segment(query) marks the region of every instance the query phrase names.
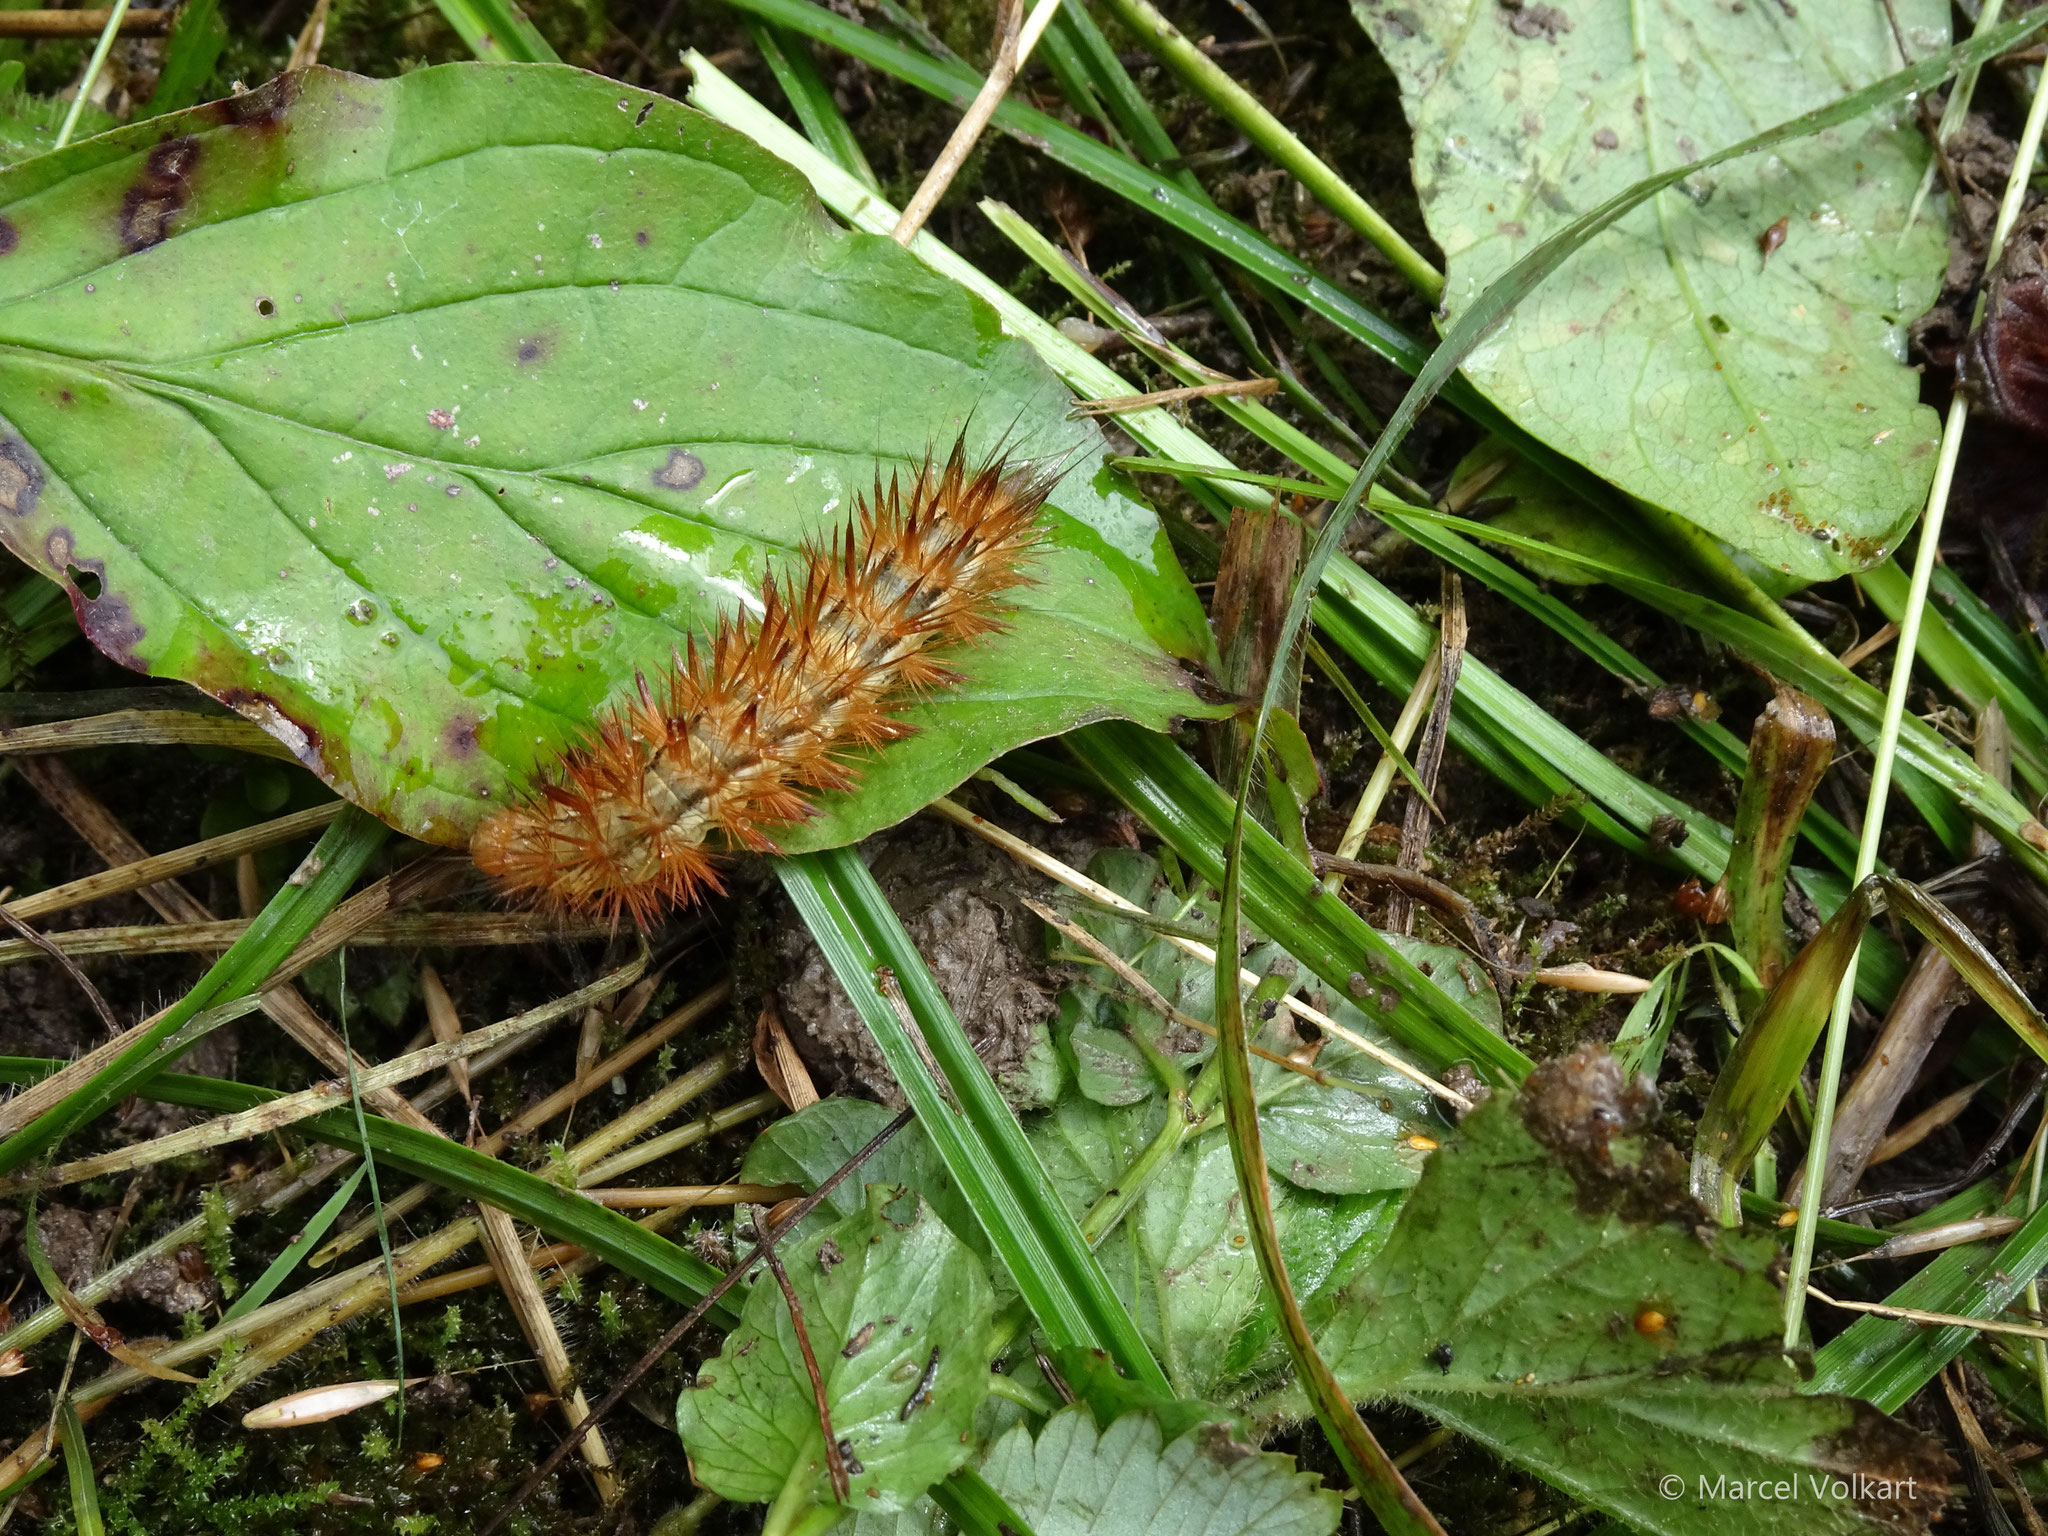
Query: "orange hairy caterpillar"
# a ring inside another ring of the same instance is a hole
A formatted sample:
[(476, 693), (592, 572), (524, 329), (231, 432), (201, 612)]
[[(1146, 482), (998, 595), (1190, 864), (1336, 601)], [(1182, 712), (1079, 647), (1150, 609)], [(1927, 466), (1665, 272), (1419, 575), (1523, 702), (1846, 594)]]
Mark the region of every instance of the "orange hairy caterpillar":
[(913, 732), (895, 711), (920, 691), (958, 680), (934, 651), (1000, 628), (995, 599), (1027, 580), (1021, 566), (1040, 536), (1036, 519), (1058, 475), (993, 457), (970, 469), (962, 441), (939, 469), (928, 455), (905, 488), (897, 476), (856, 501), (855, 521), (825, 542), (807, 544), (792, 569), (764, 580), (760, 616), (723, 619), (706, 649), (691, 641), (660, 686), (638, 677), (637, 695), (614, 707), (587, 743), (568, 752), (528, 802), (499, 810), (480, 825), (471, 842), (472, 857), (504, 890), (568, 912), (649, 923), (666, 908), (723, 888), (713, 862), (724, 851), (775, 851), (770, 829), (803, 821), (813, 812), (805, 791), (846, 789), (859, 778), (847, 757)]

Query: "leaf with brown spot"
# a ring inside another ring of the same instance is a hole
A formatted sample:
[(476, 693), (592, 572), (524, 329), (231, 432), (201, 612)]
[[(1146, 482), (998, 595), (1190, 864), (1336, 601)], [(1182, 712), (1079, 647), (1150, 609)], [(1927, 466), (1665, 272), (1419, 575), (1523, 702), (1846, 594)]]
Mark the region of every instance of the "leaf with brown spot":
[(966, 431), (973, 456), (996, 449), (1065, 466), (1030, 573), (995, 633), (946, 658), (966, 676), (906, 711), (917, 732), (861, 762), (862, 783), (779, 840), (789, 852), (841, 844), (905, 817), (1012, 747), (1106, 716), (1158, 726), (1204, 712), (1175, 661), (1207, 653), (1204, 617), (1155, 518), (1105, 469), (1099, 429), (1065, 420), (1066, 390), (984, 307), (887, 240), (839, 229), (793, 172), (733, 131), (673, 102), (568, 67), (449, 65), (378, 82), (316, 68), (213, 105), (137, 124), (0, 172), (0, 214), (15, 235), (0, 281), (0, 541), (67, 589), (86, 634), (125, 666), (194, 683), (254, 719), (351, 799), (414, 836), (454, 846), (592, 727), (605, 706), (750, 604), (801, 543), (849, 522), (856, 493)]

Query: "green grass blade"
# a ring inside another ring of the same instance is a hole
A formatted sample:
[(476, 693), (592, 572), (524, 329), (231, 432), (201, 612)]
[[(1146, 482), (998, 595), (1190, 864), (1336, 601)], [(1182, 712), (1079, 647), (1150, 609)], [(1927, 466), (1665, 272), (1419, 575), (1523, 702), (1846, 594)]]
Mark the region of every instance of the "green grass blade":
[(1932, 599), (1957, 631), (2008, 683), (2025, 691), (2041, 713), (2048, 716), (2048, 671), (2043, 670), (2048, 657), (2035, 637), (2018, 635), (1950, 568), (1942, 565), (1932, 575)]
[[(428, 1180), (463, 1197), (490, 1204), (558, 1240), (574, 1243), (675, 1300), (694, 1305), (722, 1278), (720, 1273), (662, 1236), (574, 1192), (433, 1133), (368, 1115), (360, 1135), (349, 1109), (337, 1109), (297, 1122), (294, 1129), (327, 1144), (355, 1152), (366, 1140), (378, 1158), (417, 1178)], [(145, 1081), (139, 1092), (157, 1101), (218, 1113), (242, 1112), (282, 1096), (280, 1092), (222, 1079), (163, 1072)], [(0, 1082), (33, 1082), (62, 1065), (42, 1058), (0, 1058)], [(709, 1316), (721, 1328), (737, 1325), (738, 1312), (722, 1305)]]
[[(1708, 598), (1637, 577), (1625, 570), (1547, 545), (1547, 555), (1574, 564), (1732, 648), (1744, 657), (1820, 700), (1838, 722), (1866, 742), (1875, 742), (1883, 725), (1884, 695), (1839, 664), (1819, 664), (1775, 629)], [(2048, 879), (2048, 832), (2022, 802), (1917, 717), (1907, 715), (1901, 723), (1897, 782), (1914, 794), (1915, 802), (1950, 847), (1962, 846), (1972, 819), (1991, 831), (2015, 858), (2037, 876)], [(1515, 543), (1517, 537), (1458, 519), (1441, 519), (1449, 525), (1494, 542)], [(1910, 789), (1908, 775), (1920, 788)]]
[(219, 0), (190, 0), (177, 11), (155, 89), (139, 116), (156, 116), (198, 105), (204, 98), (221, 54), (229, 39), (229, 28), (221, 16)]
[(1876, 889), (1866, 883), (1810, 940), (1769, 994), (1755, 1018), (1744, 1028), (1728, 1061), (1722, 1067), (1698, 1126), (1692, 1163), (1692, 1193), (1727, 1226), (1740, 1223), (1737, 1189), (1780, 1114), (1828, 1019), (1839, 987), (1870, 917)]
[(222, 1315), (221, 1322), (230, 1322), (262, 1305), (297, 1268), (304, 1258), (316, 1248), (362, 1182), (367, 1172), (367, 1164), (358, 1167), (264, 1271)]
[(1188, 39), (1146, 0), (1106, 0), (1110, 10), (1183, 84), (1198, 95), (1278, 165), (1290, 172), (1323, 204), (1379, 250), (1414, 289), (1433, 304), (1443, 296), (1444, 276), (1360, 195), (1248, 91)]
[(879, 192), (881, 186), (855, 135), (839, 109), (810, 52), (808, 40), (761, 20), (748, 18), (749, 35), (781, 87), (810, 141), (870, 189)]
[[(1413, 375), (1425, 364), (1428, 349), (1309, 267), (1287, 256), (1246, 226), (1185, 191), (1171, 179), (1140, 166), (1063, 123), (1014, 99), (997, 107), (993, 124), (1039, 148), (1056, 162), (1152, 214), (1207, 249), (1280, 288), (1387, 362)], [(848, 54), (931, 95), (965, 108), (980, 88), (983, 77), (961, 64), (929, 58), (807, 0), (734, 0), (740, 8)], [(1474, 390), (1460, 384), (1447, 391), (1446, 398), (1491, 424), (1501, 418)]]
[(478, 59), (497, 62), (528, 63), (559, 62), (559, 56), (511, 0), (434, 0), (440, 12)]
[(103, 1069), (43, 1115), (0, 1145), (0, 1174), (9, 1173), (46, 1154), (68, 1136), (121, 1101), (178, 1057), (194, 1041), (180, 1037), (197, 1014), (246, 997), (260, 988), (303, 938), (338, 904), (391, 832), (384, 824), (352, 805), (329, 827), (300, 869), (311, 874), (303, 883), (285, 883), (234, 944), (178, 1003)]
[[(1441, 1528), (1384, 1452), (1319, 1352), (1293, 1289), (1282, 1252), (1258, 1113), (1240, 974), (1242, 894), (1248, 860), (1243, 856), (1248, 820), (1240, 794), (1221, 853), (1223, 865), (1214, 979), (1218, 1058), (1228, 1137), (1244, 1216), (1265, 1287), (1279, 1317), (1280, 1331), (1294, 1365), (1296, 1385), (1306, 1394), (1340, 1464), (1388, 1536), (1444, 1536)], [(1326, 897), (1319, 905), (1336, 906), (1336, 897)]]
[(11, 683), (78, 635), (77, 625), (60, 588), (41, 576), (30, 575), (16, 584), (0, 602), (0, 687)]
[[(2048, 791), (2048, 711), (2039, 695), (2040, 671), (2034, 667), (2032, 677), (2007, 671), (2007, 655), (1987, 652), (1954, 621), (1965, 611), (1981, 625), (1984, 618), (2011, 637), (1972, 593), (1969, 605), (1959, 600), (1960, 584), (1950, 574), (1951, 588), (1926, 606), (1918, 641), (1918, 656), (1975, 715), (1994, 697), (2004, 709), (2012, 732), (2015, 771), (2036, 796)], [(1897, 623), (1905, 613), (1909, 577), (1889, 559), (1859, 574), (1858, 584), (1887, 619)]]
[[(1979, 1334), (1975, 1330), (1955, 1325), (1931, 1326), (1867, 1315), (1814, 1353), (1814, 1373), (1802, 1390), (1818, 1394), (1838, 1393), (1866, 1400), (1883, 1413), (1894, 1413)], [(2048, 1265), (2048, 1204), (2027, 1215), (2024, 1190), (1999, 1209), (2026, 1219), (1991, 1255), (1980, 1243), (1947, 1249), (1886, 1299), (1889, 1304), (1962, 1316), (1997, 1318), (2022, 1295), (2028, 1280)]]
[[(1376, 495), (1371, 504), (1375, 513), (1429, 551), (1530, 613), (1590, 658), (1623, 680), (1652, 689), (1665, 680), (1621, 645), (1596, 629), (1571, 607), (1545, 591), (1519, 571), (1431, 517), (1411, 515), (1413, 509), (1391, 497)], [(1814, 848), (1846, 875), (1853, 869), (1856, 841), (1838, 819), (1823, 810), (1809, 806), (1801, 831)], [(1687, 719), (1676, 723), (1678, 729), (1705, 749), (1726, 768), (1743, 773), (1748, 754), (1742, 740), (1721, 724)]]
[[(1252, 923), (1320, 977), (1336, 994), (1351, 999), (1395, 1039), (1437, 1070), (1466, 1059), (1492, 1083), (1518, 1083), (1531, 1068), (1529, 1059), (1458, 1006), (1340, 898), (1325, 894), (1319, 882), (1268, 833), (1255, 825), (1246, 828), (1243, 902)], [(1221, 889), (1233, 812), (1229, 797), (1168, 738), (1121, 722), (1105, 722), (1070, 733), (1066, 739), (1082, 762), (1135, 811), (1200, 878)]]
[[(941, 1156), (1051, 1343), (1104, 1349), (1128, 1376), (1171, 1395), (1167, 1380), (1113, 1289), (918, 953), (854, 848), (842, 848), (781, 860), (777, 867), (786, 888)], [(923, 1062), (918, 1035), (959, 1108), (949, 1103)], [(881, 990), (883, 973), (890, 974), (908, 1017)]]
[(928, 1490), (928, 1495), (962, 1532), (970, 1536), (1002, 1536), (1006, 1532), (1019, 1536), (1035, 1536), (1033, 1528), (972, 1468), (962, 1470), (941, 1481)]
[(67, 1398), (58, 1409), (58, 1425), (70, 1491), (73, 1524), (78, 1536), (104, 1536), (104, 1526), (98, 1505), (95, 1475), (83, 1425), (73, 1403)]
[(1898, 876), (1878, 874), (1863, 883), (1797, 956), (1738, 1040), (1700, 1118), (1695, 1143), (1692, 1180), (1693, 1194), (1729, 1224), (1736, 1222), (1736, 1188), (1792, 1092), (1833, 1009), (1840, 984), (1866, 928), (1881, 904), (1907, 921), (1944, 955), (1971, 989), (1997, 1013), (2034, 1054), (2048, 1061), (2048, 1022), (1974, 933), (1945, 906)]

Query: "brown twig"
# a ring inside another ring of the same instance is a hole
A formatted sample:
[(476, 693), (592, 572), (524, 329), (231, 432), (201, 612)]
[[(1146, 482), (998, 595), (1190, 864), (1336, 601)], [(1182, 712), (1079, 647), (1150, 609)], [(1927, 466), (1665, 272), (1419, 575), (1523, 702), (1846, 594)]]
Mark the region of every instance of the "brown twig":
[(116, 1015), (99, 991), (71, 957), (61, 948), (5, 907), (0, 905), (0, 922), (22, 936), (25, 941), (50, 956), (85, 995), (106, 1026), (110, 1035), (120, 1035), (122, 1028)]
[(996, 53), (989, 75), (901, 215), (892, 235), (898, 244), (908, 248), (935, 209), (970, 154), (1015, 77), (1026, 51), (1021, 41), (1022, 0), (999, 0)]
[[(1461, 580), (1456, 572), (1446, 569), (1443, 575), (1443, 605), (1438, 652), (1441, 659), (1440, 682), (1414, 763), (1424, 789), (1433, 793), (1443, 759), (1450, 716), (1467, 642), (1467, 625)], [(1431, 807), (1421, 796), (1411, 792), (1406, 805), (1398, 863), (1404, 870), (1421, 871), (1432, 825)], [(1399, 933), (1412, 936), (1414, 915), (1412, 899), (1397, 892), (1387, 903), (1387, 927)]]
[(820, 1205), (847, 1177), (911, 1122), (915, 1113), (907, 1107), (853, 1156), (792, 1209), (781, 1223), (762, 1235), (753, 1250), (712, 1287), (705, 1297), (676, 1323), (622, 1376), (591, 1411), (527, 1478), (481, 1532), (481, 1536), (494, 1536), (517, 1510), (559, 1466), (583, 1431), (597, 1424), (622, 1401), (630, 1390), (764, 1257), (773, 1239), (788, 1231)]
[[(38, 9), (0, 12), (0, 39), (73, 38), (95, 37), (103, 30), (112, 13), (110, 9)], [(162, 36), (169, 30), (174, 11), (166, 8), (131, 9), (123, 17), (119, 32), (123, 36)]]
[(141, 858), (9, 903), (9, 910), (25, 919), (37, 918), (216, 865), (324, 830), (347, 806), (338, 800), (225, 835), (201, 841), (163, 854)]
[(1451, 887), (1411, 867), (1368, 863), (1316, 852), (1313, 861), (1317, 874), (1336, 874), (1374, 886), (1390, 889), (1407, 899), (1427, 904), (1452, 931), (1465, 940), (1476, 956), (1493, 971), (1498, 982), (1509, 984), (1518, 978), (1501, 955), (1490, 924), (1471, 901)]
[(850, 1498), (850, 1479), (832, 1422), (826, 1388), (810, 1341), (801, 1306), (774, 1244), (780, 1229), (767, 1229), (767, 1207), (757, 1207), (756, 1226), (763, 1234), (760, 1247), (788, 1307), (799, 1348), (812, 1387), (815, 1409), (824, 1442), (827, 1467), (836, 1502), (845, 1505)]
[[(347, 940), (353, 948), (472, 948), (580, 941), (611, 937), (614, 930), (608, 923), (562, 921), (549, 914), (510, 912), (401, 912), (377, 917)], [(248, 929), (249, 919), (234, 918), (192, 923), (147, 924), (64, 930), (44, 935), (69, 956), (127, 956), (217, 952), (226, 950)], [(32, 959), (43, 947), (0, 939), (0, 969)]]
[(1076, 402), (1069, 410), (1069, 417), (1081, 418), (1124, 413), (1198, 399), (1225, 396), (1248, 398), (1271, 395), (1279, 390), (1278, 380), (1269, 378), (1257, 378), (1246, 380), (1223, 380), (1204, 384), (1183, 386), (1138, 395), (1103, 398)]

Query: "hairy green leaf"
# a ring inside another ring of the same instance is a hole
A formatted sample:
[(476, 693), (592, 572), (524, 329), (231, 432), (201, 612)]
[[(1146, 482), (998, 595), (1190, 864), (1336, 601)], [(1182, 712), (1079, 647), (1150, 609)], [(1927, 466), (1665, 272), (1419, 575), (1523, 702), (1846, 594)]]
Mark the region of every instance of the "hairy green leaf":
[(1251, 1451), (1209, 1425), (1162, 1445), (1160, 1427), (1147, 1415), (1129, 1413), (1098, 1433), (1086, 1409), (1076, 1406), (1052, 1416), (1035, 1439), (1020, 1425), (996, 1443), (981, 1469), (984, 1478), (1028, 1520), (1038, 1536), (1255, 1536), (1325, 1536), (1335, 1528), (1342, 1507), (1339, 1495), (1284, 1455)]
[(1320, 1344), (1345, 1388), (1361, 1397), (1394, 1397), (1473, 1437), (1558, 1487), (1645, 1532), (1716, 1536), (1775, 1531), (1796, 1499), (1799, 1530), (1836, 1533), (1920, 1530), (1940, 1509), (1947, 1458), (1914, 1432), (1849, 1399), (1805, 1395), (1777, 1340), (1781, 1301), (1769, 1273), (1777, 1252), (1770, 1237), (1699, 1233), (1700, 1210), (1686, 1194), (1684, 1160), (1644, 1130), (1657, 1113), (1654, 1093), (1595, 1052), (1540, 1066), (1518, 1096), (1481, 1105), (1434, 1156), (1383, 1249), (1348, 1292), (1324, 1299)]
[[(872, 1185), (864, 1209), (807, 1242), (791, 1244), (782, 1255), (824, 1383), (834, 1432), (848, 1453), (851, 1497), (862, 1510), (899, 1510), (966, 1460), (971, 1416), (986, 1393), (992, 1291), (982, 1262), (913, 1194), (887, 1185)], [(833, 1502), (813, 1391), (787, 1302), (777, 1282), (763, 1274), (748, 1293), (741, 1324), (678, 1400), (678, 1424), (699, 1482), (730, 1499), (767, 1503), (797, 1485), (816, 1503)]]

